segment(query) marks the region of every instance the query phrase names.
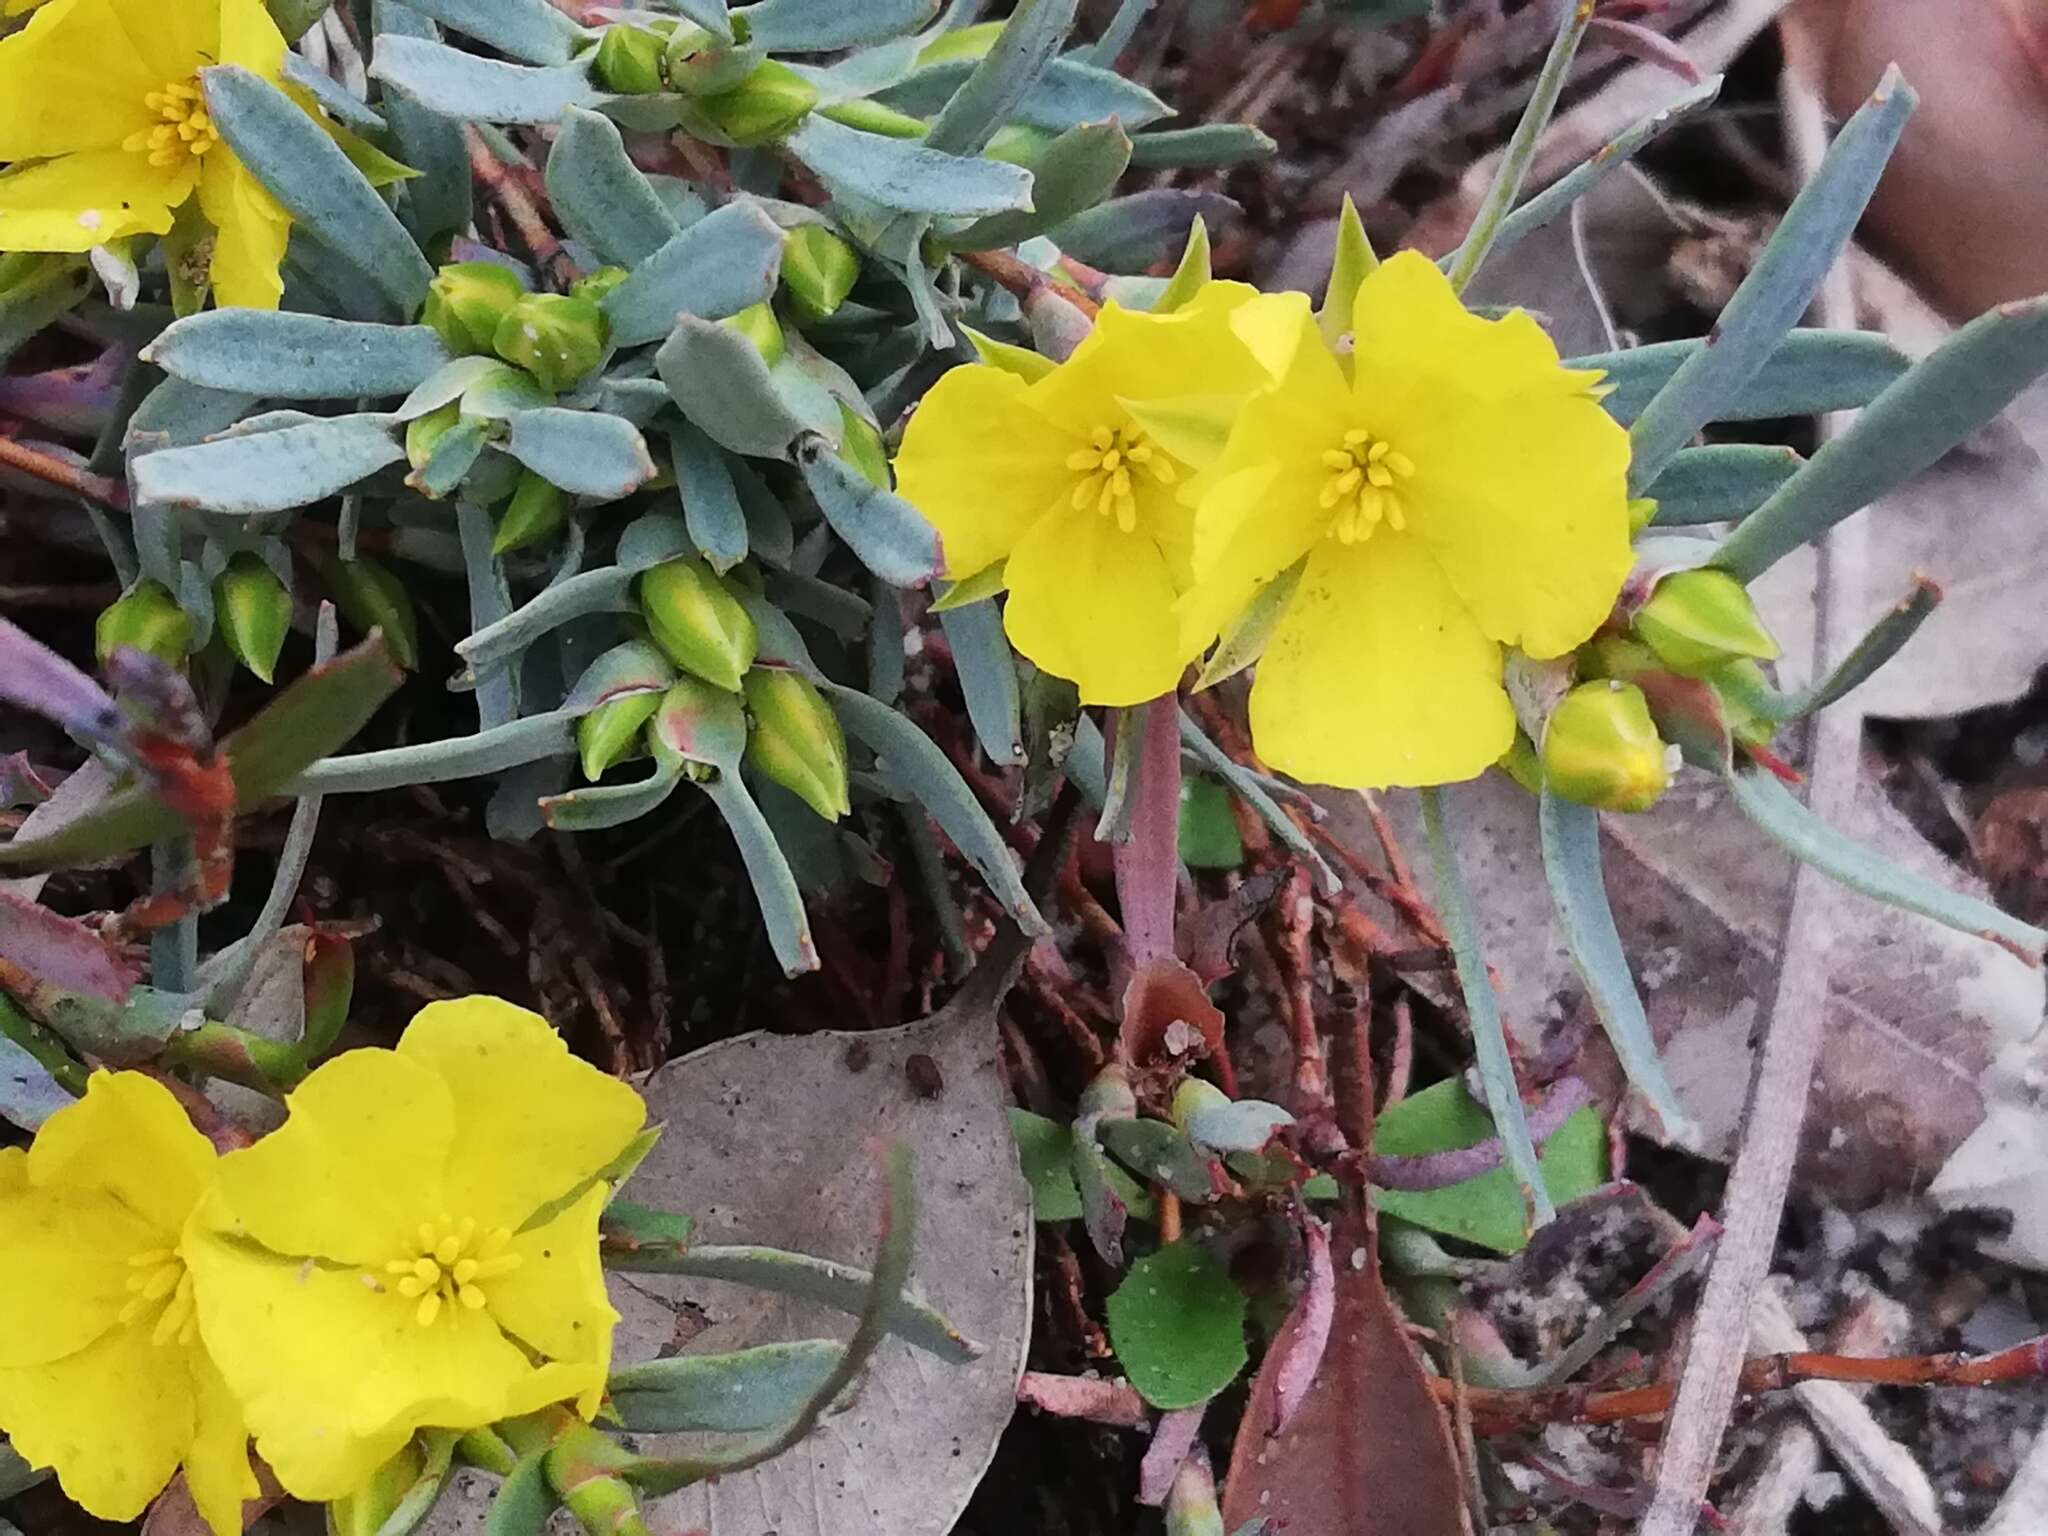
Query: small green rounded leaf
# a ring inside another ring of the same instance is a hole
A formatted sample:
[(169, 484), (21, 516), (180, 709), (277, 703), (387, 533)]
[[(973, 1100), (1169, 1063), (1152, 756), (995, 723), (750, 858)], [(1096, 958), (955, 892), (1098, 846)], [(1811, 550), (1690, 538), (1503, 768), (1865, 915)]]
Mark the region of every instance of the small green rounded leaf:
[(1206, 1400), (1235, 1380), (1248, 1359), (1243, 1330), (1247, 1304), (1221, 1260), (1198, 1240), (1186, 1237), (1137, 1262), (1106, 1305), (1110, 1339), (1133, 1387), (1153, 1406), (1167, 1410), (1190, 1407)]

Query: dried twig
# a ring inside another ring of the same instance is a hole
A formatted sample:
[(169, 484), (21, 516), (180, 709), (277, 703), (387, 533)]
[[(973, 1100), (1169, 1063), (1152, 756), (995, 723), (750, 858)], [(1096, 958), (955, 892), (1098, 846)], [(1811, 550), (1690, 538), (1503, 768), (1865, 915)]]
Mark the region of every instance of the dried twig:
[(16, 439), (0, 434), (0, 465), (28, 475), (112, 510), (124, 512), (129, 508), (126, 487), (112, 478), (96, 474), (53, 455), (38, 450)]
[(538, 265), (547, 271), (550, 278), (565, 286), (580, 274), (528, 193), (473, 126), (465, 126), (464, 133), (472, 174), (510, 221)]

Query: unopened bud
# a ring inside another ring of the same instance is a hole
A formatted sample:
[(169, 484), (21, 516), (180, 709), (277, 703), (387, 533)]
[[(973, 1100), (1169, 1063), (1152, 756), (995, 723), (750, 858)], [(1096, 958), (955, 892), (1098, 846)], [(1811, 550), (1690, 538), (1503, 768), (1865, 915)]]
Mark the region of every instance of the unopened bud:
[(793, 792), (827, 821), (836, 821), (850, 812), (846, 747), (839, 721), (816, 686), (796, 672), (759, 667), (746, 674), (744, 692), (751, 724), (744, 759), (755, 772)]
[(640, 607), (656, 643), (676, 665), (730, 693), (738, 693), (757, 652), (758, 639), (754, 621), (726, 584), (698, 558), (681, 558), (654, 567), (640, 576)]
[(289, 627), (293, 604), (287, 587), (261, 558), (248, 551), (235, 554), (215, 581), (213, 590), (216, 624), (229, 651), (265, 684), (273, 682), (275, 665)]
[(1690, 676), (1702, 676), (1739, 657), (1766, 661), (1779, 655), (1779, 647), (1761, 623), (1747, 591), (1733, 575), (1715, 568), (1701, 568), (1678, 572), (1664, 578), (1634, 618), (1633, 630), (1671, 670)]
[(840, 307), (860, 274), (860, 257), (851, 245), (823, 225), (804, 224), (786, 232), (780, 279), (791, 297), (800, 320), (817, 320), (831, 315)]
[(1024, 124), (1008, 124), (997, 131), (983, 152), (986, 157), (1032, 170), (1056, 136), (1047, 131)]
[(667, 40), (663, 68), (670, 89), (691, 96), (711, 96), (733, 90), (745, 81), (766, 56), (763, 50), (723, 42), (703, 28), (687, 24), (678, 25)]
[(373, 1473), (368, 1482), (354, 1492), (326, 1505), (326, 1522), (329, 1536), (377, 1536), (425, 1473), (425, 1456), (418, 1440), (411, 1440)]
[(380, 629), (395, 661), (407, 671), (416, 668), (419, 653), (417, 621), (412, 601), (398, 575), (380, 563), (359, 555), (353, 560), (334, 562), (327, 570), (328, 584), (338, 608), (361, 633)]
[(841, 456), (858, 470), (875, 487), (886, 491), (890, 487), (888, 459), (878, 428), (843, 402), (838, 403), (842, 426)]
[(730, 147), (754, 147), (779, 141), (799, 126), (817, 104), (818, 88), (786, 65), (773, 60), (764, 60), (734, 89), (696, 99), (683, 126), (695, 136)]
[(741, 699), (692, 675), (679, 677), (660, 698), (657, 711), (647, 726), (650, 747), (658, 753), (672, 752), (693, 765), (730, 765), (742, 758), (747, 728)]
[(906, 140), (921, 138), (928, 130), (928, 124), (923, 120), (868, 98), (854, 98), (819, 109), (822, 116), (848, 127), (880, 136)]
[(102, 668), (119, 648), (141, 651), (171, 666), (181, 666), (191, 645), (191, 622), (168, 589), (155, 581), (143, 580), (101, 612), (95, 627), (95, 653)]
[(786, 340), (771, 306), (766, 303), (759, 303), (737, 312), (719, 323), (746, 337), (771, 367), (785, 355)]
[(431, 284), (420, 320), (439, 335), (450, 351), (458, 355), (490, 355), (496, 331), (505, 313), (526, 294), (518, 275), (507, 267), (486, 260), (451, 264), (440, 269)]
[(604, 266), (593, 271), (574, 282), (570, 288), (570, 297), (587, 300), (594, 304), (599, 304), (629, 276), (628, 270), (621, 266)]
[(596, 78), (605, 89), (622, 94), (651, 94), (667, 89), (663, 60), (669, 40), (653, 30), (620, 22), (607, 27), (594, 56), (593, 68)]
[(432, 459), (443, 437), (458, 424), (460, 417), (460, 401), (453, 401), (406, 424), (405, 446), (408, 463), (416, 471), (423, 470)]
[(662, 704), (663, 692), (656, 690), (608, 700), (578, 719), (578, 739), (582, 770), (587, 780), (596, 781), (612, 766), (636, 750), (641, 730)]
[(492, 345), (499, 356), (527, 370), (550, 393), (560, 393), (584, 379), (602, 360), (609, 342), (609, 325), (603, 312), (589, 299), (553, 294), (527, 294), (506, 311), (495, 332)]
[(570, 502), (568, 494), (535, 472), (527, 469), (521, 473), (516, 489), (497, 521), (492, 544), (492, 554), (503, 555), (545, 541), (561, 528), (567, 519)]
[(1577, 686), (1560, 701), (1549, 717), (1540, 753), (1547, 785), (1565, 799), (1607, 810), (1638, 812), (1652, 807), (1670, 784), (1670, 750), (1658, 734), (1642, 690), (1632, 684), (1606, 679)]

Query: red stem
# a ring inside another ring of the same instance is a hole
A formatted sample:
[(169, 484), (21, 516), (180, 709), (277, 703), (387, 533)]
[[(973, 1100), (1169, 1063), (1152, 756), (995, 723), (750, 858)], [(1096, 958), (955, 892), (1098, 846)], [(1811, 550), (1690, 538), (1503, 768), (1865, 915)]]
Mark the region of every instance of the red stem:
[[(1128, 951), (1133, 967), (1174, 956), (1175, 909), (1179, 868), (1178, 829), (1182, 773), (1177, 698), (1169, 693), (1143, 706), (1137, 777), (1129, 840), (1114, 849), (1115, 882)], [(1131, 728), (1136, 711), (1127, 711), (1119, 718), (1118, 731)]]

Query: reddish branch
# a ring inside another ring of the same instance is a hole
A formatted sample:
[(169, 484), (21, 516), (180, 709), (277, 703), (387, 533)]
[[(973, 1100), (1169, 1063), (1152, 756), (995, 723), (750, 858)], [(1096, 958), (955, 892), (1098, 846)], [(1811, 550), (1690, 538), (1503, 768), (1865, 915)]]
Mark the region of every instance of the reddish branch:
[(121, 482), (91, 472), (54, 455), (44, 452), (0, 433), (0, 466), (13, 469), (110, 509), (125, 512), (129, 506), (126, 488)]
[(1071, 305), (1091, 322), (1099, 312), (1099, 305), (1085, 293), (1073, 287), (1057, 283), (1041, 270), (1005, 251), (963, 251), (956, 253), (961, 261), (990, 278), (1022, 301), (1051, 291)]
[(472, 173), (513, 226), (537, 264), (556, 282), (565, 286), (580, 274), (524, 186), (494, 153), (474, 126), (465, 128), (465, 140)]

